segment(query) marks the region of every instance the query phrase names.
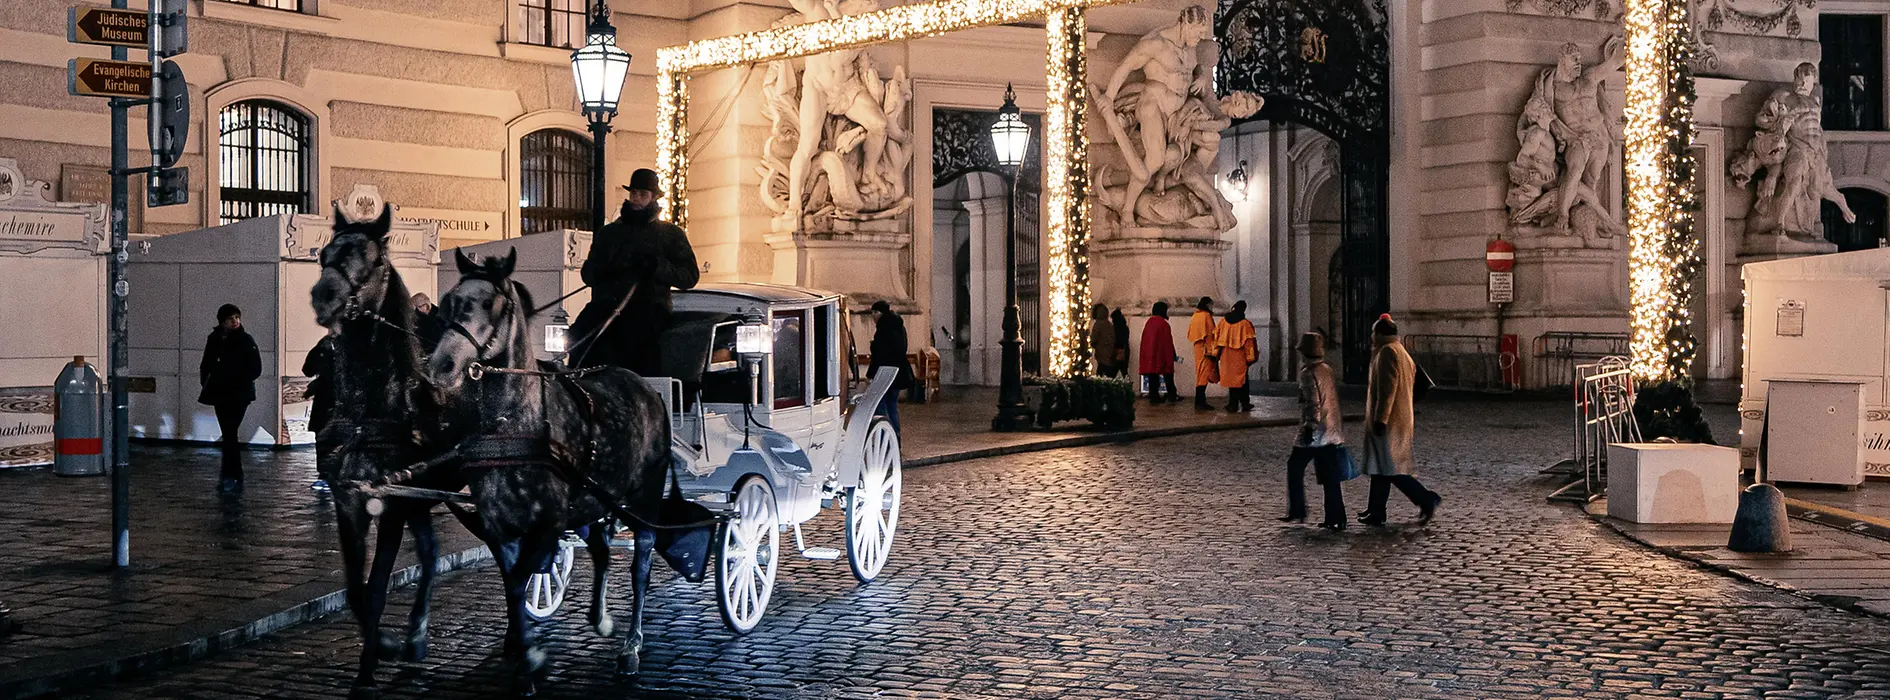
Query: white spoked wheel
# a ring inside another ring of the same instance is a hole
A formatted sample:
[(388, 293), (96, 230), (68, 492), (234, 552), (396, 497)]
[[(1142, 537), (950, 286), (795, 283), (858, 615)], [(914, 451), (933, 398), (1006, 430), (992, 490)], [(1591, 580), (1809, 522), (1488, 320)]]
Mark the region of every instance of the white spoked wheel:
[(566, 533), (559, 541), (547, 570), (534, 574), (526, 585), (525, 612), (536, 621), (548, 620), (561, 606), (569, 585), (576, 547), (583, 542), (570, 533)]
[(727, 627), (738, 634), (746, 634), (757, 626), (764, 614), (774, 585), (778, 555), (779, 517), (774, 491), (766, 480), (756, 475), (749, 475), (737, 483), (733, 499), (735, 514), (723, 527), (722, 546), (716, 569), (719, 609)]
[(898, 519), (902, 484), (902, 467), (898, 434), (887, 420), (875, 418), (866, 438), (864, 449), (864, 463), (859, 485), (849, 488), (846, 503), (846, 530), (850, 568), (860, 583), (870, 582), (878, 575), (888, 559), (894, 539)]

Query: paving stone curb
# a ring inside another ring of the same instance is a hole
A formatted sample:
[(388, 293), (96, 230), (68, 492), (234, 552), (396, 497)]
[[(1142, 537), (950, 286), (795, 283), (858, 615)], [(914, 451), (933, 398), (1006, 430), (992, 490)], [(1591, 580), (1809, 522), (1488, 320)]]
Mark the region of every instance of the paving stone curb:
[[(231, 608), (226, 615), (148, 636), (137, 642), (76, 650), (56, 661), (44, 659), (0, 666), (0, 700), (24, 699), (77, 689), (137, 673), (197, 661), (273, 633), (345, 610), (345, 593), (338, 573), (330, 580), (313, 582)], [(903, 461), (905, 467), (914, 468), (1016, 454), (1197, 434), (1296, 425), (1294, 418), (1272, 418), (1236, 423), (1159, 428), (1090, 434), (917, 458)], [(491, 562), (490, 551), (484, 545), (440, 557), (438, 570), (443, 573), (482, 566)], [(405, 566), (393, 572), (393, 587), (410, 585), (418, 576), (419, 567), (403, 557)]]
[[(1592, 508), (1584, 507), (1583, 512), (1593, 520), (1604, 525), (1628, 539), (1649, 549), (1700, 568), (1740, 580), (1774, 589), (1804, 599), (1839, 609), (1880, 619), (1890, 619), (1890, 612), (1877, 608), (1863, 606), (1856, 597), (1822, 594), (1751, 573), (1723, 563), (1694, 556), (1695, 552), (1686, 548), (1657, 544), (1635, 532), (1621, 526), (1620, 522), (1607, 516), (1605, 512), (1596, 513)], [(1788, 505), (1788, 513), (1792, 519), (1807, 522), (1842, 531), (1890, 541), (1890, 528), (1873, 527), (1869, 530), (1846, 526), (1850, 522), (1828, 514), (1822, 517), (1804, 517), (1818, 514), (1801, 506)]]
[[(23, 699), (72, 690), (140, 672), (199, 660), (274, 633), (345, 609), (345, 593), (339, 571), (331, 579), (313, 582), (235, 606), (219, 617), (149, 635), (134, 641), (75, 650), (56, 659), (40, 658), (0, 667), (0, 700)], [(437, 565), (441, 573), (483, 566), (491, 561), (490, 551), (483, 545), (438, 557)], [(410, 585), (418, 576), (420, 567), (404, 554), (401, 568), (396, 569), (392, 578), (394, 587)]]

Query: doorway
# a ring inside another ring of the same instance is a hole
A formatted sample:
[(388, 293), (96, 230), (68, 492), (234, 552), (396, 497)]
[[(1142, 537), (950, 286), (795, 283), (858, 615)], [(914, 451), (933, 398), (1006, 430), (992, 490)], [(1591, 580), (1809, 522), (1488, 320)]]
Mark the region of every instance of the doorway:
[[(931, 306), (937, 326), (930, 333), (941, 354), (941, 383), (990, 386), (998, 385), (1007, 270), (1005, 245), (1006, 215), (1010, 211), (1016, 244), (1017, 281), (1023, 372), (1040, 375), (1043, 362), (1043, 306), (1040, 215), (1041, 195), (1041, 162), (1036, 142), (1016, 174), (1015, 201), (1006, 203), (1011, 195), (1010, 170), (998, 165), (988, 130), (996, 120), (996, 111), (937, 109), (933, 110), (933, 278)], [(1033, 134), (1042, 134), (1040, 115), (1025, 114)]]

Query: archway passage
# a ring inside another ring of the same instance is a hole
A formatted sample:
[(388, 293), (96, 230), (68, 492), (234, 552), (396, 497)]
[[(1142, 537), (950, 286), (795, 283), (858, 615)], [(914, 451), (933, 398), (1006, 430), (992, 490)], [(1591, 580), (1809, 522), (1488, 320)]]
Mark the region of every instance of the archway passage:
[[(1006, 215), (1011, 218), (1008, 229), (1016, 241), (1016, 286), (1024, 373), (1043, 374), (1044, 324), (1040, 216), (1043, 165), (1039, 149), (1031, 148), (1015, 173), (998, 162), (989, 131), (997, 118), (996, 111), (939, 108), (932, 112), (934, 215), (934, 293), (931, 306), (945, 338), (938, 338), (947, 383), (997, 385), (1006, 269), (1004, 238)], [(1022, 117), (1033, 133), (1040, 133), (1042, 120), (1039, 114), (1026, 114)]]
[(1342, 180), (1342, 233), (1333, 298), (1339, 307), (1340, 326), (1335, 330), (1344, 349), (1343, 372), (1348, 382), (1364, 382), (1370, 355), (1370, 326), (1379, 314), (1389, 311), (1389, 234), (1387, 225), (1389, 150), (1389, 63), (1388, 14), (1385, 0), (1219, 0), (1215, 23), (1221, 53), (1216, 89), (1222, 95), (1241, 90), (1264, 96), (1265, 107), (1248, 119), (1300, 124), (1324, 133), (1340, 145)]

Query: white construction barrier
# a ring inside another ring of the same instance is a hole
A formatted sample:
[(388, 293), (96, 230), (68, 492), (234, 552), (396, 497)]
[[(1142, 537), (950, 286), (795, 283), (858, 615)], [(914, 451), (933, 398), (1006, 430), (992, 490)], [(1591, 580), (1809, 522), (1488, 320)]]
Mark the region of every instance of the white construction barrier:
[(1617, 443), (1608, 445), (1608, 515), (1613, 518), (1638, 523), (1732, 523), (1737, 511), (1740, 486), (1738, 451), (1730, 448), (1698, 444), (1662, 443)]

